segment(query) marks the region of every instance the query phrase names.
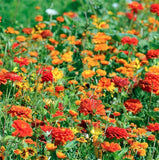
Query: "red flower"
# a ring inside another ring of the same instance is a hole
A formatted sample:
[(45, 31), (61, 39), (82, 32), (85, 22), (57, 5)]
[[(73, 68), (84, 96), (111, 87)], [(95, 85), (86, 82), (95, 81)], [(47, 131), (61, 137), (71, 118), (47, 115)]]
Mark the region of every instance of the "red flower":
[(127, 37), (123, 37), (121, 40), (121, 42), (124, 44), (122, 45), (127, 44), (132, 45), (130, 44), (134, 45), (134, 46), (138, 44), (138, 39), (137, 39), (133, 37), (134, 38), (129, 37), (125, 36)]
[(5, 75), (4, 75), (0, 73), (0, 86), (2, 84), (6, 84), (7, 82)]
[(157, 13), (158, 17), (159, 15), (159, 4), (152, 4), (150, 8), (150, 12), (155, 13)]
[(111, 143), (107, 142), (103, 142), (102, 144), (101, 142), (101, 146), (104, 151), (115, 152), (121, 150), (121, 146), (119, 144), (112, 142)]
[(42, 83), (50, 81), (53, 82), (53, 76), (52, 72), (45, 72), (45, 70), (42, 74), (42, 75), (41, 79), (42, 77)]
[(14, 57), (14, 62), (18, 63), (20, 66), (21, 67), (24, 65), (29, 65), (29, 63), (28, 59), (24, 58), (21, 57), (21, 58)]
[(62, 86), (56, 86), (55, 89), (56, 92), (64, 91), (64, 87)]
[(52, 69), (52, 67), (44, 67), (40, 69), (37, 71), (38, 74), (42, 74), (41, 80), (42, 78), (42, 84), (44, 82), (48, 82), (49, 81), (53, 82), (54, 78), (53, 80), (53, 75), (51, 71)]
[(134, 22), (135, 20), (136, 22), (137, 17), (131, 12), (127, 12), (126, 15), (130, 21), (132, 18)]
[(23, 120), (29, 120), (27, 121), (31, 120), (32, 116), (32, 110), (29, 108), (21, 106), (17, 106), (13, 105), (8, 112), (9, 115), (10, 113), (12, 117), (17, 116), (17, 118), (23, 118)]
[(147, 126), (147, 130), (153, 132), (159, 132), (159, 123), (149, 123), (149, 126)]
[(21, 31), (26, 34), (31, 34), (33, 29), (31, 28), (25, 28)]
[(107, 138), (111, 139), (116, 138), (117, 139), (121, 139), (122, 138), (127, 139), (128, 135), (127, 131), (125, 130), (127, 129), (121, 128), (111, 126), (109, 127), (108, 127), (105, 134)]
[(12, 126), (13, 127), (17, 130), (11, 134), (13, 135), (12, 136), (24, 137), (28, 136), (32, 136), (33, 132), (32, 129), (29, 124), (22, 120), (14, 120)]
[(13, 43), (12, 48), (13, 49), (14, 49), (19, 46), (19, 43)]
[(131, 7), (131, 12), (139, 13), (138, 12), (138, 10), (143, 10), (144, 9), (141, 3), (139, 3), (135, 1), (134, 1), (128, 5), (129, 7), (130, 9)]
[(43, 125), (42, 127), (41, 125), (41, 129), (45, 132), (52, 132), (53, 128), (52, 126)]
[(146, 55), (146, 56), (148, 59), (159, 58), (159, 49), (155, 50), (149, 50)]
[(140, 100), (136, 99), (130, 99), (124, 102), (124, 106), (126, 107), (127, 111), (129, 111), (133, 113), (133, 114), (137, 114), (141, 109), (142, 108), (142, 104), (141, 104)]
[(143, 89), (142, 90), (149, 92), (152, 92), (156, 94), (157, 95), (159, 95), (159, 75), (152, 73), (146, 73), (145, 78), (144, 80), (140, 80), (139, 82), (139, 86)]
[(81, 100), (80, 108), (79, 109), (80, 113), (83, 113), (84, 115), (93, 114), (106, 115), (105, 107), (102, 103), (101, 105), (102, 101), (101, 100), (97, 100), (91, 99), (86, 98), (86, 99)]
[(120, 93), (122, 88), (127, 89), (130, 82), (128, 79), (129, 78), (123, 78), (116, 76), (114, 78), (113, 76), (112, 83), (113, 81), (118, 88), (119, 88), (119, 91)]
[(54, 34), (49, 30), (44, 30), (43, 32), (42, 30), (41, 36), (44, 38), (50, 37)]
[(23, 78), (16, 73), (12, 72), (8, 72), (5, 74), (5, 78), (10, 80), (13, 81), (22, 81)]
[(54, 126), (51, 134), (54, 141), (55, 139), (55, 145), (59, 145), (60, 144), (64, 145), (67, 141), (71, 141), (75, 138), (74, 137), (73, 131), (67, 128), (56, 128)]

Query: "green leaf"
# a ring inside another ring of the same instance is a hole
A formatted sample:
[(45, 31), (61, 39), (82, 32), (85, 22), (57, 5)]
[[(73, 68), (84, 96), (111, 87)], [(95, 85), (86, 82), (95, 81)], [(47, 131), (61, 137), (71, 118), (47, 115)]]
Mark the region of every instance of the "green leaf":
[(129, 121), (143, 121), (143, 118), (137, 117), (138, 116), (133, 116), (125, 115), (126, 119)]
[(15, 137), (11, 136), (7, 136), (2, 140), (3, 142), (4, 143), (5, 143), (9, 141), (14, 141), (15, 139)]
[(69, 150), (73, 148), (77, 145), (78, 142), (75, 140), (69, 142), (64, 146), (64, 150)]
[(118, 152), (115, 153), (115, 160), (119, 160), (123, 158), (124, 154), (128, 151), (129, 147), (122, 149), (122, 151), (120, 153)]
[(137, 72), (133, 75), (135, 76), (143, 71), (145, 67), (141, 67), (141, 69), (140, 67), (138, 71), (137, 69)]
[(147, 112), (148, 117), (149, 116), (157, 122), (159, 122), (159, 113), (158, 112), (150, 111), (151, 112)]

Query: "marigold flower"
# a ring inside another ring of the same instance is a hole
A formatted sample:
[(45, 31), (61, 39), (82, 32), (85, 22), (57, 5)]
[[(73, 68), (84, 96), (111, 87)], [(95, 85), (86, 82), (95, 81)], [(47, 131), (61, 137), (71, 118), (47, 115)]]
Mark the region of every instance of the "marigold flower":
[(155, 50), (149, 50), (146, 55), (147, 58), (149, 59), (158, 58), (159, 56), (159, 49)]
[(63, 153), (61, 151), (57, 151), (56, 154), (59, 159), (65, 159), (67, 156)]
[(79, 114), (75, 111), (71, 110), (69, 110), (69, 114), (72, 116), (77, 116)]
[(64, 22), (64, 18), (61, 16), (57, 17), (56, 20), (60, 22)]
[(127, 139), (128, 135), (127, 131), (125, 130), (127, 129), (117, 127), (109, 126), (107, 129), (105, 134), (107, 138), (111, 139), (116, 138), (117, 139), (121, 139), (122, 138)]
[(145, 74), (145, 76), (144, 80), (140, 80), (139, 83), (139, 85), (142, 89), (143, 90), (151, 93), (152, 92), (156, 94), (157, 95), (159, 95), (159, 74), (149, 73), (149, 72)]
[(105, 76), (106, 75), (106, 71), (102, 70), (103, 69), (99, 69), (95, 72), (101, 76)]
[(78, 14), (70, 11), (68, 12), (64, 12), (63, 15), (68, 16), (71, 18), (74, 18), (78, 16)]
[(38, 15), (34, 18), (36, 19), (34, 20), (39, 22), (43, 20), (43, 16), (39, 15)]
[[(28, 138), (24, 140), (25, 142), (26, 143), (31, 145), (32, 144), (35, 146), (37, 146), (36, 142), (35, 142), (30, 138)], [(38, 123), (37, 124), (38, 126)]]
[(92, 114), (106, 115), (105, 107), (102, 103), (101, 105), (102, 101), (100, 100), (91, 99), (85, 98), (87, 99), (82, 99), (80, 105), (79, 112), (85, 114), (83, 115)]
[(27, 39), (23, 36), (17, 36), (16, 39), (18, 42), (23, 42)]
[(137, 154), (139, 156), (145, 156), (146, 154), (146, 150), (144, 149), (138, 149)]
[(23, 118), (24, 122), (26, 120), (27, 121), (31, 121), (32, 115), (32, 110), (29, 108), (21, 106), (17, 106), (13, 105), (8, 112), (9, 115), (10, 113), (12, 117), (17, 116), (18, 119)]
[(129, 7), (130, 9), (131, 7), (131, 12), (138, 13), (138, 10), (143, 10), (144, 9), (141, 3), (139, 3), (135, 1), (134, 1), (128, 5)]
[(101, 142), (101, 146), (104, 151), (115, 152), (121, 150), (121, 146), (119, 144), (112, 142), (111, 143), (107, 142), (103, 142), (102, 144)]
[(159, 132), (159, 123), (149, 123), (149, 126), (147, 126), (147, 130), (153, 132)]
[(23, 65), (29, 65), (29, 62), (27, 58), (21, 58), (23, 57), (20, 58), (14, 57), (14, 62), (18, 63), (21, 68)]
[(47, 143), (46, 146), (45, 146), (48, 151), (53, 151), (58, 147), (56, 146), (52, 143)]
[(159, 4), (151, 4), (150, 8), (150, 12), (155, 13), (157, 13), (158, 17), (159, 15)]
[(5, 78), (10, 80), (13, 81), (17, 81), (21, 82), (23, 78), (16, 73), (12, 72), (8, 72), (5, 74)]
[(51, 134), (52, 135), (52, 139), (55, 140), (55, 145), (61, 145), (59, 144), (64, 145), (67, 141), (71, 141), (75, 138), (74, 137), (73, 131), (67, 128), (57, 128), (53, 127)]
[(14, 120), (12, 126), (13, 127), (16, 129), (12, 134), (12, 136), (24, 137), (28, 136), (32, 136), (33, 132), (32, 129), (29, 124), (22, 120)]
[(155, 135), (151, 135), (146, 138), (150, 141), (154, 141), (155, 139)]
[(140, 100), (136, 99), (130, 99), (124, 102), (124, 106), (126, 107), (127, 111), (129, 111), (133, 113), (133, 114), (137, 114), (141, 109), (142, 108), (142, 104), (141, 104)]
[(23, 28), (22, 32), (26, 34), (31, 34), (32, 32), (32, 28)]
[(122, 88), (127, 89), (130, 82), (128, 78), (124, 78), (116, 76), (115, 75), (111, 81), (114, 82), (117, 87), (118, 87), (119, 91), (120, 93), (122, 89)]
[(135, 46), (138, 44), (138, 39), (134, 38), (127, 37), (123, 37), (121, 40), (121, 41), (123, 45), (126, 44), (132, 45), (131, 44)]
[(18, 155), (19, 155), (23, 152), (21, 150), (17, 149), (13, 151), (15, 152), (14, 153)]
[(74, 80), (69, 80), (68, 83), (72, 85), (74, 84), (78, 84), (78, 81)]
[(49, 30), (45, 30), (43, 31), (42, 31), (40, 35), (43, 37), (41, 38), (45, 38), (50, 37), (54, 34)]
[(82, 75), (85, 79), (93, 77), (95, 74), (95, 72), (91, 70), (86, 70), (82, 72)]

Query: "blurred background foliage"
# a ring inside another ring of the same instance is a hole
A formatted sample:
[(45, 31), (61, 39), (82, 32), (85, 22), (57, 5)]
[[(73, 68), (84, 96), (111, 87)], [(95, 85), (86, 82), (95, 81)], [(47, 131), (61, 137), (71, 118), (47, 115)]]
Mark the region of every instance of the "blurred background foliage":
[[(62, 15), (64, 11), (65, 12), (71, 11), (75, 12), (83, 7), (87, 4), (91, 2), (97, 4), (97, 5), (100, 4), (107, 6), (111, 2), (118, 2), (118, 0), (72, 0), (0, 0), (0, 15), (2, 18), (3, 26), (6, 27), (10, 26), (12, 27), (21, 26), (21, 28), (26, 27), (30, 27), (36, 24), (35, 23), (34, 19), (36, 15), (41, 15), (43, 16), (45, 20), (49, 20), (49, 16), (46, 14), (45, 10), (49, 8), (55, 9), (59, 14), (60, 15)], [(35, 9), (36, 5), (42, 7), (38, 10)], [(122, 1), (125, 3), (125, 0), (119, 0)]]
[[(0, 15), (2, 18), (2, 22), (4, 22), (3, 24), (7, 27), (9, 26), (14, 27), (14, 25), (20, 24), (24, 26), (25, 27), (29, 27), (35, 24), (36, 23), (34, 20), (35, 16), (37, 15), (41, 15), (45, 17), (45, 20), (49, 20), (49, 16), (46, 14), (45, 10), (49, 8), (51, 8), (56, 9), (60, 16), (63, 12), (71, 11), (70, 10), (74, 11), (77, 10), (77, 3), (80, 3), (77, 1), (78, 2), (74, 2), (71, 0), (0, 0)], [(35, 9), (36, 5), (42, 7), (38, 10)]]

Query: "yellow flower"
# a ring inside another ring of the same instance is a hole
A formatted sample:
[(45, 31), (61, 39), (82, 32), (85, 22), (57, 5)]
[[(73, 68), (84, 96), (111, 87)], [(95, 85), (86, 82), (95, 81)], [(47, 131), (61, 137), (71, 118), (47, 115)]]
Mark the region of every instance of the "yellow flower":
[(53, 77), (55, 82), (58, 82), (56, 81), (60, 79), (63, 78), (64, 74), (63, 75), (63, 71), (58, 70), (58, 68), (56, 68), (52, 70)]
[(97, 136), (103, 133), (101, 129), (97, 128), (92, 127), (94, 128), (91, 130), (91, 134)]

